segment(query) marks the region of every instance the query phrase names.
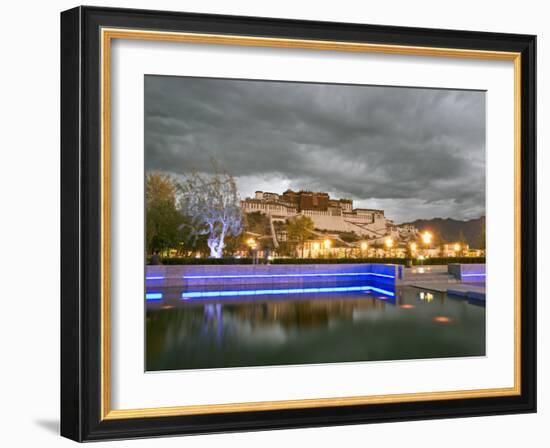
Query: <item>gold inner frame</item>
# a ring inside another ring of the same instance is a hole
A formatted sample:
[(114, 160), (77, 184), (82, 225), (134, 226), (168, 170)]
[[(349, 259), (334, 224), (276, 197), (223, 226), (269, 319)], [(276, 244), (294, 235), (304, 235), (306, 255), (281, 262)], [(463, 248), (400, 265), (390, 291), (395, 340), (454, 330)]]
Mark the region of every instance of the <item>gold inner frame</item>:
[[(521, 53), (461, 49), (310, 40), (169, 32), (162, 32), (127, 29), (101, 28), (101, 210), (101, 348), (101, 403), (100, 407), (102, 420), (171, 416), (196, 415), (201, 414), (341, 406), (489, 397), (521, 395), (521, 327), (521, 268), (520, 261), (521, 249), (520, 230), (521, 220)], [(111, 409), (110, 368), (110, 164), (110, 51), (112, 39), (120, 39), (266, 47), (392, 54), (422, 56), (448, 57), (513, 61), (514, 66), (514, 278), (514, 387), (450, 391), (343, 397), (219, 404), (127, 409)]]

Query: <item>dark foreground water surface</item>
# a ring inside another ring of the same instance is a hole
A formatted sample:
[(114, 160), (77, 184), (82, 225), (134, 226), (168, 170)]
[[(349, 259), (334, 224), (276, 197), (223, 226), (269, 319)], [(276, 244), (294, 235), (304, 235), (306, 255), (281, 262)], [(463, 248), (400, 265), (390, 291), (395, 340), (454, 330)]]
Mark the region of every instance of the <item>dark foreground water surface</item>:
[(485, 355), (485, 306), (439, 293), (430, 293), (409, 286), (396, 290), (393, 297), (368, 291), (310, 293), (306, 294), (256, 295), (248, 297), (201, 298), (181, 300), (181, 291), (165, 291), (163, 300), (147, 301), (146, 344), (146, 370), (166, 370), (364, 361), (393, 360)]

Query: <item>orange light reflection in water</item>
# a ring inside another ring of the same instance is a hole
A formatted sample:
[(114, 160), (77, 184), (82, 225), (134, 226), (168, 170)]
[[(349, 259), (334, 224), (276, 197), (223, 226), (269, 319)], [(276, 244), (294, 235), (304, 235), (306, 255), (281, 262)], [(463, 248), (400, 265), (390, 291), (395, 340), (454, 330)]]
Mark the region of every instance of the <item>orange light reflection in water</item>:
[(414, 305), (408, 304), (407, 304), (400, 305), (400, 308), (405, 309), (410, 309), (414, 308)]
[(452, 320), (448, 317), (444, 316), (437, 316), (433, 318), (434, 321), (440, 323), (450, 323), (451, 321)]

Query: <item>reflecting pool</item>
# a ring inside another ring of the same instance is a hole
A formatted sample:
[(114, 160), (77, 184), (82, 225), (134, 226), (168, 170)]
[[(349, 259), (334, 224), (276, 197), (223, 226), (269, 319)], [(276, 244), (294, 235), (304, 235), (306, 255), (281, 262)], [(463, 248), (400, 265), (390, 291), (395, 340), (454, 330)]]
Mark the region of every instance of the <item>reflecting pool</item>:
[(250, 288), (223, 290), (216, 288), (202, 291), (205, 295), (194, 294), (175, 288), (162, 288), (155, 290), (146, 302), (146, 370), (165, 370), (369, 361), (475, 356), (485, 356), (485, 309), (484, 304), (411, 287), (403, 287), (391, 290), (386, 287), (372, 289), (356, 283), (343, 285), (339, 283), (336, 290), (326, 286), (289, 287), (281, 292), (263, 288)]

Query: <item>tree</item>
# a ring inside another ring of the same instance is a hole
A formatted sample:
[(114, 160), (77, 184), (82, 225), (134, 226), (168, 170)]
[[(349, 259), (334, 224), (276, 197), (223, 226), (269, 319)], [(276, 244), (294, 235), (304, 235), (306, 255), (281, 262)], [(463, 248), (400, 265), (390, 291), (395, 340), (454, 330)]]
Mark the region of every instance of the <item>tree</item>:
[(271, 230), (270, 218), (262, 212), (257, 211), (255, 212), (247, 213), (244, 218), (244, 228), (246, 232), (253, 235), (259, 246), (259, 250), (268, 250), (270, 251), (274, 249), (273, 240), (273, 236)]
[(314, 229), (314, 222), (310, 217), (306, 216), (301, 216), (294, 218), (287, 220), (287, 231), (289, 239), (294, 242), (301, 246), (302, 252), (302, 259), (304, 256), (304, 244), (306, 240), (310, 238), (311, 234)]
[[(409, 239), (406, 244), (405, 251), (405, 255), (406, 259), (411, 260), (413, 260), (415, 256), (416, 252), (416, 248), (420, 247), (420, 244), (414, 239)], [(415, 250), (413, 250), (412, 244), (415, 244)]]
[(188, 176), (178, 185), (179, 197), (179, 208), (182, 214), (186, 216), (189, 221), (187, 225), (194, 236), (207, 235), (207, 244), (210, 250), (210, 258), (222, 258), (226, 236), (239, 236), (242, 231), (242, 214), (240, 206), (240, 200), (234, 178), (226, 172), (222, 172), (216, 162), (212, 161), (214, 174), (203, 174), (195, 172)]
[(356, 242), (360, 240), (360, 237), (353, 231), (349, 232), (340, 232), (339, 234), (339, 238), (343, 241), (349, 243)]
[(486, 248), (486, 226), (485, 219), (484, 217), (481, 221), (480, 225), (479, 242), (479, 248), (483, 250), (487, 249)]
[(244, 219), (244, 226), (247, 231), (263, 235), (270, 235), (271, 233), (270, 222), (269, 217), (262, 213), (258, 211), (255, 212), (247, 213)]
[(170, 176), (156, 172), (146, 175), (145, 201), (146, 209), (146, 249), (148, 254), (152, 253), (156, 250), (163, 251), (177, 246), (180, 238), (179, 228), (182, 222), (182, 217), (176, 207), (176, 185)]

